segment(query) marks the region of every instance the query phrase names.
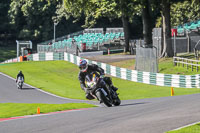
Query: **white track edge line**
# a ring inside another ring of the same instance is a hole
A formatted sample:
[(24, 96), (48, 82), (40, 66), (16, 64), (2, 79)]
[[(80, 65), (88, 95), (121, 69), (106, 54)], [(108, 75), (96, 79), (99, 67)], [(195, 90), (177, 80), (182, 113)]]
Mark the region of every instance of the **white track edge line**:
[[(89, 100), (80, 100), (67, 98), (59, 96), (56, 95), (45, 91), (37, 88), (28, 84), (24, 83), (24, 84), (28, 86), (36, 89), (37, 90), (49, 95), (62, 99), (69, 100), (77, 101), (82, 102), (86, 102)], [(0, 73), (0, 74), (9, 78), (13, 80), (16, 80), (14, 78), (1, 72)]]
[(200, 121), (193, 123), (177, 128), (170, 131), (176, 131), (187, 127), (192, 126), (196, 124), (200, 123)]

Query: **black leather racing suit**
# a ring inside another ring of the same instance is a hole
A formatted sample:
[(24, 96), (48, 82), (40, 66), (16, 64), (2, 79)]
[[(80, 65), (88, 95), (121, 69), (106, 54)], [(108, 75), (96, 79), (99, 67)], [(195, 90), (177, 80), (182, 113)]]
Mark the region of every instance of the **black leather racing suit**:
[(18, 73), (16, 80), (17, 83), (19, 77), (23, 77), (23, 81), (25, 81), (25, 79), (23, 73)]
[[(88, 65), (88, 68), (86, 72), (84, 72), (80, 71), (79, 74), (78, 78), (79, 78), (81, 88), (86, 92), (86, 98), (89, 99), (93, 99), (93, 98), (92, 96), (88, 94), (88, 89), (87, 91), (88, 87), (87, 89), (85, 83), (85, 78), (87, 74), (91, 74), (90, 73), (95, 71), (100, 73), (100, 75), (104, 75), (104, 70), (102, 68), (95, 64), (90, 64), (92, 65)], [(112, 87), (118, 89), (112, 85), (112, 82), (110, 77), (104, 77), (104, 81), (109, 85)]]

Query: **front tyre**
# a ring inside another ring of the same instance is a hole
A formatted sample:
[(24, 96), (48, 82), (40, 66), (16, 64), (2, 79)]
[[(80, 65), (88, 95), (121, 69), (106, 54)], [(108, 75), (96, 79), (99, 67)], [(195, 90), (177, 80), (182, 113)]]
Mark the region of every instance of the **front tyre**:
[(102, 91), (97, 91), (96, 94), (97, 98), (98, 96), (99, 101), (104, 103), (107, 107), (111, 107), (112, 105), (112, 103), (108, 97), (104, 95)]
[(118, 96), (117, 96), (116, 100), (115, 98), (113, 102), (114, 106), (119, 106), (121, 103), (121, 101)]

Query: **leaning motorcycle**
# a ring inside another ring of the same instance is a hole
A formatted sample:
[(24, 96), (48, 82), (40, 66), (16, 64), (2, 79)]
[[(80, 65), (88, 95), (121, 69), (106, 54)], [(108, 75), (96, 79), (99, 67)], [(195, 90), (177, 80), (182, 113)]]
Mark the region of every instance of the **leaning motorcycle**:
[(85, 81), (88, 88), (89, 88), (91, 96), (92, 96), (102, 103), (104, 103), (106, 106), (111, 107), (112, 105), (117, 106), (119, 106), (121, 104), (121, 100), (119, 98), (117, 93), (105, 82), (103, 77), (101, 77), (97, 72), (93, 72), (87, 75), (86, 76), (86, 81)]
[(23, 85), (23, 77), (20, 76), (18, 79), (17, 85), (18, 89), (22, 89)]

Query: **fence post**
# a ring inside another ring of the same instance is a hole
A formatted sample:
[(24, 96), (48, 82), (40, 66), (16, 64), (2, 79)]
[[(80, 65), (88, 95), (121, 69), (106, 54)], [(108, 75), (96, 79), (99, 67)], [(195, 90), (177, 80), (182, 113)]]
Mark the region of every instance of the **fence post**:
[(192, 67), (192, 72), (193, 70), (193, 61), (191, 61)]
[(174, 56), (173, 59), (174, 66), (176, 66), (176, 58)]

